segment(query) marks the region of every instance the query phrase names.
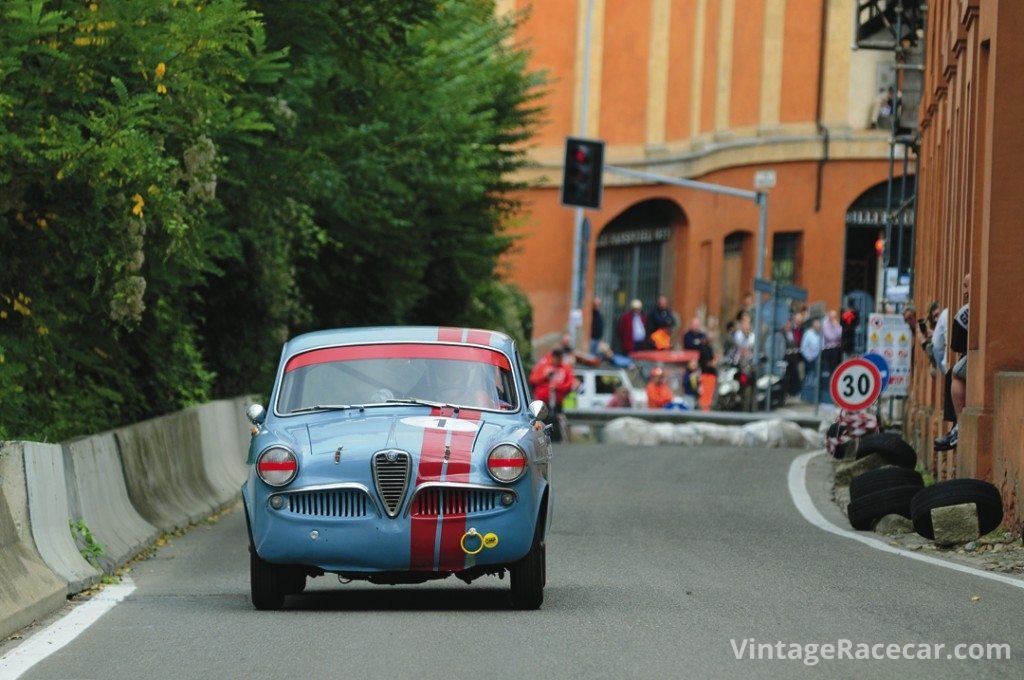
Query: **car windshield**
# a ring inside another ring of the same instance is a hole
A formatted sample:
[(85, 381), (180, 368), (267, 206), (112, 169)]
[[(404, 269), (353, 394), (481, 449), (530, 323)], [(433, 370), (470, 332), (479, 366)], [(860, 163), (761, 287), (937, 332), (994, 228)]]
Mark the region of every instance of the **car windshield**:
[(278, 399), (278, 412), (285, 414), (322, 407), (335, 408), (346, 405), (387, 405), (395, 400), (420, 400), (487, 410), (518, 410), (515, 385), (509, 360), (504, 354), (490, 349), (458, 345), (404, 343), (397, 344), (353, 345), (318, 349), (294, 355), (286, 362)]

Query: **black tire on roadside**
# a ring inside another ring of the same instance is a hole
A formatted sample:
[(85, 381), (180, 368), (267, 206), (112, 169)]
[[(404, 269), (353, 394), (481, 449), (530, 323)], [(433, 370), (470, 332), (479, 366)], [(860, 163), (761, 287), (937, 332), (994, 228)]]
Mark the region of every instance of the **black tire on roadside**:
[(1003, 518), (1003, 511), (1001, 495), (997, 487), (985, 481), (972, 479), (957, 479), (940, 482), (921, 490), (914, 497), (911, 503), (911, 519), (918, 534), (930, 539), (934, 539), (934, 531), (930, 511), (937, 508), (969, 503), (974, 503), (977, 509), (978, 521), (980, 535), (985, 535), (999, 526)]
[(252, 605), (259, 610), (278, 610), (283, 607), (285, 594), (285, 568), (267, 562), (260, 558), (254, 549), (250, 547), (250, 580)]
[(852, 527), (858, 530), (870, 530), (879, 519), (890, 514), (896, 514), (910, 518), (910, 501), (921, 488), (917, 486), (902, 486), (889, 488), (865, 495), (851, 501), (847, 508), (847, 514)]
[(873, 453), (877, 454), (889, 463), (903, 468), (914, 469), (917, 463), (917, 454), (911, 445), (898, 435), (890, 433), (877, 433), (861, 437), (856, 454), (857, 460)]
[(900, 467), (887, 466), (870, 470), (859, 475), (850, 482), (849, 491), (851, 500), (886, 489), (903, 486), (915, 486), (921, 489), (924, 485), (922, 477), (918, 472)]

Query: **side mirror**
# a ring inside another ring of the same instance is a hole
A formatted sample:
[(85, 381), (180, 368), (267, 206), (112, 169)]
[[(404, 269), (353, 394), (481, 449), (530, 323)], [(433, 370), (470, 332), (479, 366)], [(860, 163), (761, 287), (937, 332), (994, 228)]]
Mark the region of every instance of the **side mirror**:
[(536, 420), (542, 420), (548, 416), (548, 406), (543, 400), (534, 400), (529, 405), (529, 410)]
[(265, 421), (266, 413), (264, 407), (260, 404), (253, 404), (248, 406), (245, 412), (247, 419), (254, 425), (260, 425)]

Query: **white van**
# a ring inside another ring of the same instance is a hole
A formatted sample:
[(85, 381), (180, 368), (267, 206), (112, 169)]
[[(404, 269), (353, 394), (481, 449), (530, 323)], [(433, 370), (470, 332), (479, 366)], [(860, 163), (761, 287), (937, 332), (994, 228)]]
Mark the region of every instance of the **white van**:
[(636, 369), (630, 369), (610, 367), (598, 367), (594, 368), (577, 366), (574, 370), (575, 375), (582, 381), (577, 391), (576, 408), (583, 409), (604, 409), (618, 386), (625, 385), (629, 388), (633, 408), (646, 408), (647, 400), (645, 383)]

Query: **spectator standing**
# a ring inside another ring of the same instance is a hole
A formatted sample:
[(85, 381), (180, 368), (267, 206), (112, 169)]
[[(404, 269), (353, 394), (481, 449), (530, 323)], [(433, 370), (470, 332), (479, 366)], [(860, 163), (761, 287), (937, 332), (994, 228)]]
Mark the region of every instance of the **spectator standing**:
[(755, 342), (755, 337), (749, 315), (746, 315), (741, 318), (733, 336), (735, 347), (736, 365), (749, 364), (753, 362)]
[(970, 272), (963, 278), (962, 287), (964, 303), (953, 317), (949, 331), (949, 349), (961, 355), (948, 371), (946, 378), (946, 395), (944, 407), (944, 418), (954, 423), (947, 434), (936, 439), (934, 443), (936, 451), (956, 449), (958, 441), (958, 420), (966, 402), (967, 349), (969, 312)]
[(784, 323), (781, 333), (783, 341), (783, 356), (786, 363), (786, 369), (783, 379), (784, 390), (791, 396), (799, 393), (801, 384), (800, 366), (801, 362), (800, 345), (796, 337), (793, 320), (788, 320)]
[(682, 389), (683, 395), (692, 398), (692, 405), (697, 405), (701, 392), (701, 371), (698, 358), (694, 358), (689, 360), (683, 375), (682, 384)]
[(752, 316), (754, 309), (754, 297), (752, 293), (747, 293), (744, 297), (741, 305), (737, 311), (735, 318), (737, 322), (741, 321), (745, 314), (748, 318)]
[(558, 421), (562, 411), (564, 401), (569, 392), (573, 389), (574, 375), (572, 368), (563, 359), (564, 350), (558, 347), (546, 355), (535, 365), (530, 374), (528, 381), (533, 391), (534, 398), (545, 402), (548, 406), (548, 416), (544, 422), (553, 425), (551, 435), (553, 441), (561, 441), (561, 428)]
[(729, 320), (725, 326), (725, 331), (722, 340), (723, 345), (722, 350), (722, 355), (727, 363), (734, 363), (736, 359), (736, 349), (735, 334), (737, 325), (734, 320)]
[(647, 332), (647, 316), (642, 312), (643, 305), (639, 299), (633, 299), (629, 309), (620, 317), (617, 327), (617, 333), (623, 353), (627, 355), (631, 352), (647, 348), (646, 344)]
[(656, 367), (651, 370), (651, 375), (646, 388), (648, 405), (648, 408), (655, 409), (662, 408), (671, 403), (674, 395), (671, 389), (665, 381), (664, 369)]
[(919, 328), (921, 335), (921, 346), (926, 355), (931, 366), (930, 371), (933, 377), (936, 373), (937, 367), (933, 350), (933, 336), (941, 309), (939, 301), (933, 301), (929, 307), (926, 319), (919, 321)]
[(656, 306), (648, 316), (646, 325), (647, 337), (651, 346), (656, 349), (670, 349), (672, 342), (672, 332), (676, 322), (676, 318), (669, 306), (669, 302), (667, 296), (661, 295), (657, 301)]
[(831, 375), (841, 362), (842, 358), (842, 339), (843, 331), (837, 310), (828, 311), (827, 317), (822, 324), (822, 367), (825, 374)]
[(949, 312), (949, 308), (944, 308), (938, 315), (932, 336), (932, 348), (933, 356), (938, 372), (945, 374), (947, 369), (946, 364), (947, 345), (948, 341), (947, 335)]
[(596, 354), (598, 350), (598, 346), (604, 336), (605, 328), (605, 324), (603, 315), (601, 311), (602, 301), (600, 297), (594, 297), (592, 304), (592, 312), (589, 350), (591, 354)]
[(703, 331), (701, 321), (698, 317), (694, 317), (691, 321), (688, 330), (683, 334), (683, 349), (697, 351), (703, 362), (704, 351), (710, 347), (707, 334)]
[(820, 319), (815, 318), (804, 331), (801, 341), (800, 350), (803, 359), (807, 366), (807, 370), (810, 371), (810, 365), (816, 362), (822, 350), (821, 323)]

